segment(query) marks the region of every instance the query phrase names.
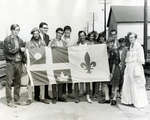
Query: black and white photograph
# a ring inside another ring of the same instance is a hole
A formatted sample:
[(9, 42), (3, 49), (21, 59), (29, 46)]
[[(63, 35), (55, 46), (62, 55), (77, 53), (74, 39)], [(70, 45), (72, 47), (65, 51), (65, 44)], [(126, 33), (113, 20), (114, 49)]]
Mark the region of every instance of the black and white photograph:
[(3, 120), (150, 120), (150, 0), (0, 0), (0, 13), (1, 17), (0, 24), (0, 119)]

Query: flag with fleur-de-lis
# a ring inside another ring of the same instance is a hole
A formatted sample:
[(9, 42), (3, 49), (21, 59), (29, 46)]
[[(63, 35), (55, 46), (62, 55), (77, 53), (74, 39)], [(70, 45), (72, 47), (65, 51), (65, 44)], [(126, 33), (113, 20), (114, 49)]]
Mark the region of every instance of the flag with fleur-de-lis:
[(45, 47), (29, 49), (27, 51), (27, 71), (32, 85), (40, 85), (55, 84), (61, 82), (67, 82), (65, 83), (71, 82), (75, 83), (76, 82), (84, 82), (109, 81), (109, 75), (110, 77), (109, 69), (107, 53), (107, 48), (105, 44), (100, 44), (98, 45), (84, 45), (76, 46), (65, 48), (56, 47), (52, 48)]

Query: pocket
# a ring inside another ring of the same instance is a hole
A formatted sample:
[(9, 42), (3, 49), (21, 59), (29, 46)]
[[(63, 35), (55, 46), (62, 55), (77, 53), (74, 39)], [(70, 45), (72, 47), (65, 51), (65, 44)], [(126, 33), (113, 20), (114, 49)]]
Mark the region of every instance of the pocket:
[(134, 77), (140, 77), (142, 74), (142, 70), (141, 66), (137, 65), (136, 65), (134, 69)]

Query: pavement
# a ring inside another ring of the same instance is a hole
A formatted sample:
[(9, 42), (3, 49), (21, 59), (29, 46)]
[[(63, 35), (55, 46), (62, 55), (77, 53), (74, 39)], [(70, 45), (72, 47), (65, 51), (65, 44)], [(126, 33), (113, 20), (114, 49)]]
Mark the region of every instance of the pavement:
[[(5, 90), (4, 88), (0, 90), (0, 120), (150, 120), (150, 105), (149, 105), (143, 109), (137, 109), (133, 107), (125, 106), (120, 104), (117, 106), (112, 106), (108, 104), (100, 104), (96, 102), (93, 102), (92, 104), (85, 102), (76, 103), (72, 102), (62, 103), (63, 102), (58, 102), (55, 104), (50, 103), (49, 105), (38, 102), (34, 102), (30, 105), (26, 106), (17, 106), (17, 108), (11, 108), (6, 105)], [(148, 91), (147, 90), (149, 102), (150, 100), (150, 91)]]

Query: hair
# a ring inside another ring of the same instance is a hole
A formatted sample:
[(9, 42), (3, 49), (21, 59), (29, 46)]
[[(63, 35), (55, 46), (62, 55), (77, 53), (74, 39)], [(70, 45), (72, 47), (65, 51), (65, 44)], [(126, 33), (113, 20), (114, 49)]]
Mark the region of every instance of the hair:
[(89, 40), (90, 38), (90, 37), (93, 33), (94, 37), (94, 41), (96, 41), (97, 37), (97, 32), (95, 31), (93, 31), (89, 33), (87, 37), (88, 37)]
[(17, 24), (12, 24), (10, 27), (10, 29), (11, 31), (16, 29), (16, 28), (20, 26)]
[(125, 42), (125, 38), (121, 38), (117, 41), (120, 43), (121, 43)]
[[(103, 42), (99, 40), (102, 40), (100, 39), (101, 37), (105, 38), (105, 32), (100, 32), (102, 33), (99, 33), (96, 41), (99, 43), (101, 43)], [(105, 42), (105, 39), (104, 40)]]
[(72, 29), (70, 26), (65, 26), (64, 29), (64, 31), (69, 30), (71, 33)]
[(129, 51), (130, 49), (130, 43), (131, 45), (129, 38), (130, 35), (134, 35), (135, 39), (137, 39), (137, 34), (133, 32), (128, 32), (127, 35), (126, 39), (127, 41), (127, 46)]
[(64, 32), (63, 28), (60, 27), (56, 29), (56, 33), (59, 31), (63, 31)]
[(86, 32), (81, 30), (81, 31), (78, 32), (78, 37), (80, 37), (80, 34), (83, 33), (84, 33), (85, 37), (86, 36)]
[(117, 35), (117, 30), (116, 29), (112, 29), (111, 31), (110, 29), (110, 35), (112, 35), (112, 32), (116, 32)]
[(135, 39), (137, 39), (137, 34), (133, 32), (129, 32), (127, 35), (129, 38), (130, 35), (134, 35)]
[(41, 28), (45, 25), (49, 25), (45, 22), (41, 22), (39, 25), (39, 28)]

